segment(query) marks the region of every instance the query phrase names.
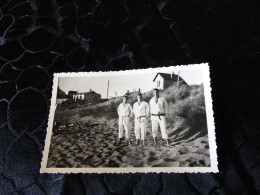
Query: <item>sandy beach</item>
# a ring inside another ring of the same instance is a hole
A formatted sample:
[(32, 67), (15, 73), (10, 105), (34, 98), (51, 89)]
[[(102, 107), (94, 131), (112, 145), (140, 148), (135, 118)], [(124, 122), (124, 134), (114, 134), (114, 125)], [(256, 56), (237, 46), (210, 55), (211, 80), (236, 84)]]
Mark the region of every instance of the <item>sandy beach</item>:
[(60, 124), (57, 131), (52, 135), (47, 167), (67, 168), (102, 167), (195, 167), (206, 167), (210, 166), (209, 150), (208, 139), (207, 135), (201, 136), (200, 132), (192, 132), (187, 129), (180, 129), (181, 122), (175, 122), (171, 121), (167, 122), (167, 126), (169, 137), (171, 147), (166, 147), (165, 141), (162, 140), (159, 132), (157, 147), (153, 147), (153, 139), (151, 133), (151, 123), (149, 118), (147, 125), (147, 137), (145, 141), (146, 145), (135, 145), (134, 126), (134, 121), (132, 117), (131, 122), (131, 134), (132, 144), (130, 147), (124, 139), (119, 146), (115, 145), (118, 138), (118, 123), (117, 119), (95, 118), (91, 116), (81, 117), (74, 116), (70, 118), (70, 122), (65, 125)]

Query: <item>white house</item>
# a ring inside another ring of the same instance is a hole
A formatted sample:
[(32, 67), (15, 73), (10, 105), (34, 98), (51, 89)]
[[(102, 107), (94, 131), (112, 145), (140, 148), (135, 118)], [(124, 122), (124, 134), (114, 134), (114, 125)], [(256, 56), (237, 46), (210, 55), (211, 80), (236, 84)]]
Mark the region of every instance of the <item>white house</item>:
[(154, 84), (154, 88), (163, 89), (164, 89), (168, 87), (174, 83), (177, 83), (179, 80), (179, 84), (184, 84), (188, 85), (179, 75), (179, 79), (177, 74), (176, 76), (174, 73), (170, 74), (164, 73), (157, 73), (153, 80)]

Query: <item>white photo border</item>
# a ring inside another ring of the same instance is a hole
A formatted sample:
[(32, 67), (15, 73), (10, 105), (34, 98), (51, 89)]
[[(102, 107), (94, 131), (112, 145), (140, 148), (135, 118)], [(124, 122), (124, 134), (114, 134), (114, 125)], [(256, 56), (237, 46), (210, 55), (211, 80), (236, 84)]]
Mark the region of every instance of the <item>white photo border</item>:
[[(153, 68), (143, 69), (139, 69), (119, 71), (101, 72), (81, 72), (59, 73), (54, 73), (53, 83), (51, 103), (51, 107), (49, 112), (49, 116), (46, 139), (45, 140), (45, 145), (41, 164), (40, 173), (162, 173), (160, 172), (169, 173), (207, 173), (211, 172), (216, 173), (218, 172), (217, 149), (215, 133), (214, 115), (212, 102), (211, 89), (210, 82), (211, 84), (209, 67), (208, 63), (202, 63), (200, 64), (194, 64), (175, 66)], [(205, 99), (206, 114), (207, 122), (208, 138), (210, 154), (210, 167), (129, 167), (121, 168), (123, 167), (91, 168), (48, 168), (47, 166), (48, 156), (50, 148), (54, 117), (57, 95), (58, 81), (59, 77), (79, 77), (106, 76), (115, 76), (130, 75), (145, 74), (152, 73), (156, 71), (160, 72), (165, 71), (188, 71), (190, 70), (201, 70), (203, 74), (204, 95)]]

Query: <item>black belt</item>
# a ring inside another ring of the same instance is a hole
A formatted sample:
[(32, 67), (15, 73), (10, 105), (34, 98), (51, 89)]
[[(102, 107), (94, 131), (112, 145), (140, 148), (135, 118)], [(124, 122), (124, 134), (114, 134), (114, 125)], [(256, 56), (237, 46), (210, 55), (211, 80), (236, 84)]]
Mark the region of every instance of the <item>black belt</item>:
[(160, 113), (156, 114), (150, 114), (153, 116), (158, 116), (161, 121), (160, 115), (161, 116), (165, 116), (165, 114), (163, 113)]

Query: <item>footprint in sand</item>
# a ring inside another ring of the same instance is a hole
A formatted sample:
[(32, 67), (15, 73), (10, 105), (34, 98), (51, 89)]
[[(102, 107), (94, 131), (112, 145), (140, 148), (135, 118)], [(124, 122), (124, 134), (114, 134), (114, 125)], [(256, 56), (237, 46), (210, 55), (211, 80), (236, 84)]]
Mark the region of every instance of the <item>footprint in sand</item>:
[(122, 156), (128, 155), (126, 154), (128, 153), (124, 150), (120, 151), (119, 150), (119, 154)]
[(150, 157), (146, 160), (148, 160), (148, 162), (154, 162), (154, 161), (158, 160), (158, 159), (154, 157)]
[(54, 161), (49, 159), (47, 165), (47, 167), (51, 167), (54, 166)]
[(156, 152), (155, 154), (152, 150), (149, 154), (151, 156), (155, 156), (156, 154)]
[(142, 160), (141, 162), (133, 163), (133, 167), (144, 167), (144, 162)]
[(114, 161), (115, 160), (110, 160), (107, 165), (109, 167), (119, 167), (119, 164)]
[(177, 160), (175, 158), (169, 159), (171, 158), (164, 158), (163, 160), (166, 162), (173, 162)]

